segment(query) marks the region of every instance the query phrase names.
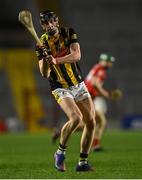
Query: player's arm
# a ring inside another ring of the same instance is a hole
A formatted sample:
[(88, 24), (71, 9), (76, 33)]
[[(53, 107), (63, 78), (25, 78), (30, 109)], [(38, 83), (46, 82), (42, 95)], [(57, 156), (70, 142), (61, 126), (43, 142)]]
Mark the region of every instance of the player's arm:
[(46, 61), (44, 59), (40, 59), (42, 60), (39, 60), (39, 66), (40, 72), (43, 77), (47, 78), (47, 70), (48, 66)]
[(94, 87), (96, 90), (97, 88), (97, 90), (100, 94), (101, 95), (106, 98), (110, 98), (110, 95), (108, 91), (104, 89), (100, 80), (98, 77), (92, 77), (91, 79), (91, 83)]
[(45, 48), (40, 46), (36, 46), (36, 54), (39, 61), (38, 60), (39, 68), (40, 72), (43, 77), (47, 78), (47, 72), (49, 67), (48, 63), (48, 59), (50, 61), (51, 60), (51, 56), (48, 56), (48, 55)]
[(68, 32), (69, 34), (69, 47), (70, 53), (62, 57), (58, 57), (53, 59), (53, 63), (56, 64), (70, 63), (79, 61), (81, 59), (81, 55), (80, 46), (78, 42), (78, 40), (76, 32), (73, 30), (75, 29), (69, 28)]
[(70, 54), (66, 55), (62, 57), (58, 57), (54, 59), (56, 60), (53, 60), (53, 63), (57, 64), (70, 63), (79, 61), (81, 57), (80, 47), (79, 43), (74, 43), (70, 44)]

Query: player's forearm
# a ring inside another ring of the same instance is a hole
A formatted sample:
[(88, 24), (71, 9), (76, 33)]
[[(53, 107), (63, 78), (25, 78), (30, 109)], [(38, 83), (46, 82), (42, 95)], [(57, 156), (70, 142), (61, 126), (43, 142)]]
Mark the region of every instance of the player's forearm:
[(58, 57), (56, 58), (57, 64), (69, 63), (76, 62), (80, 60), (81, 56), (79, 52), (74, 52), (72, 53), (62, 57)]
[(40, 72), (43, 77), (47, 78), (47, 69), (48, 67), (47, 62), (43, 59), (42, 58), (39, 62), (39, 66)]
[(109, 99), (109, 92), (105, 90), (101, 89), (100, 92), (101, 95), (108, 99)]
[(97, 86), (95, 86), (95, 87), (100, 94), (102, 96), (106, 98), (109, 98), (109, 92), (101, 87)]

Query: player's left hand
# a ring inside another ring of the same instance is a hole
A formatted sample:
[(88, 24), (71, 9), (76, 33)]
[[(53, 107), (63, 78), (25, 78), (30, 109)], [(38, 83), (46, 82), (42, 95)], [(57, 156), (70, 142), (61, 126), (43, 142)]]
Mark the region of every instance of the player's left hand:
[(51, 60), (53, 64), (58, 64), (56, 58), (55, 59), (52, 55), (51, 58)]
[(111, 91), (110, 94), (110, 98), (113, 100), (119, 100), (122, 96), (123, 94), (121, 90), (119, 89), (115, 89)]

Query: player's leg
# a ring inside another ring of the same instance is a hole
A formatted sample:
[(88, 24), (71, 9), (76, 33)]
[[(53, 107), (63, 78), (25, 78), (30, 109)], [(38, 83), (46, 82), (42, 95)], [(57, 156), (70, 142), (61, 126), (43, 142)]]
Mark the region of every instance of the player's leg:
[(106, 126), (107, 121), (106, 120), (105, 114), (104, 113), (100, 111), (96, 111), (96, 124), (97, 124), (95, 133), (95, 137), (93, 141), (92, 148), (94, 151), (98, 151), (102, 150), (101, 143), (101, 139)]
[(96, 112), (96, 126), (95, 137), (92, 145), (92, 149), (96, 151), (98, 151), (102, 150), (100, 143), (102, 136), (103, 133), (106, 126), (106, 119), (105, 115), (107, 111), (107, 106), (106, 102), (104, 98), (99, 96), (100, 97), (95, 97), (94, 100), (93, 100)]
[(61, 127), (57, 128), (53, 131), (52, 138), (52, 143), (55, 143), (60, 136), (61, 132), (61, 128), (59, 128)]
[(60, 143), (64, 146), (66, 146), (67, 142), (69, 137), (75, 129), (76, 129), (83, 117), (82, 118), (82, 114), (80, 110), (73, 99), (69, 98), (64, 98), (66, 99), (62, 99), (62, 102), (61, 100), (60, 105), (63, 110), (67, 116), (69, 120), (64, 125), (61, 130)]
[(89, 154), (92, 143), (94, 137), (95, 127), (95, 112), (93, 103), (91, 97), (89, 97), (84, 100), (77, 102), (77, 104), (83, 115), (83, 120), (84, 126), (81, 140), (80, 149), (80, 159), (78, 164), (76, 168), (77, 171), (90, 170), (91, 170), (91, 168), (88, 164), (87, 157), (88, 159), (88, 154)]
[(70, 98), (66, 97), (68, 98), (64, 98), (60, 101), (60, 105), (63, 110), (67, 116), (69, 120), (65, 124), (62, 128), (61, 130), (60, 141), (59, 147), (55, 154), (55, 167), (60, 171), (64, 171), (66, 170), (64, 162), (65, 158), (65, 154), (66, 148), (67, 143), (70, 136), (77, 127), (79, 123), (82, 119), (82, 115), (74, 100), (71, 98)]

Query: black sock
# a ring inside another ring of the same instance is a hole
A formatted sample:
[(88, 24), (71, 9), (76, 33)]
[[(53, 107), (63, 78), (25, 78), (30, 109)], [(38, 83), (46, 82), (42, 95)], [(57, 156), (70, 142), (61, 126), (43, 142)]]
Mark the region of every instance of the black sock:
[(87, 163), (88, 155), (89, 154), (81, 153), (80, 154), (79, 163)]
[(60, 142), (58, 148), (57, 152), (61, 152), (65, 153), (67, 146), (63, 146)]

